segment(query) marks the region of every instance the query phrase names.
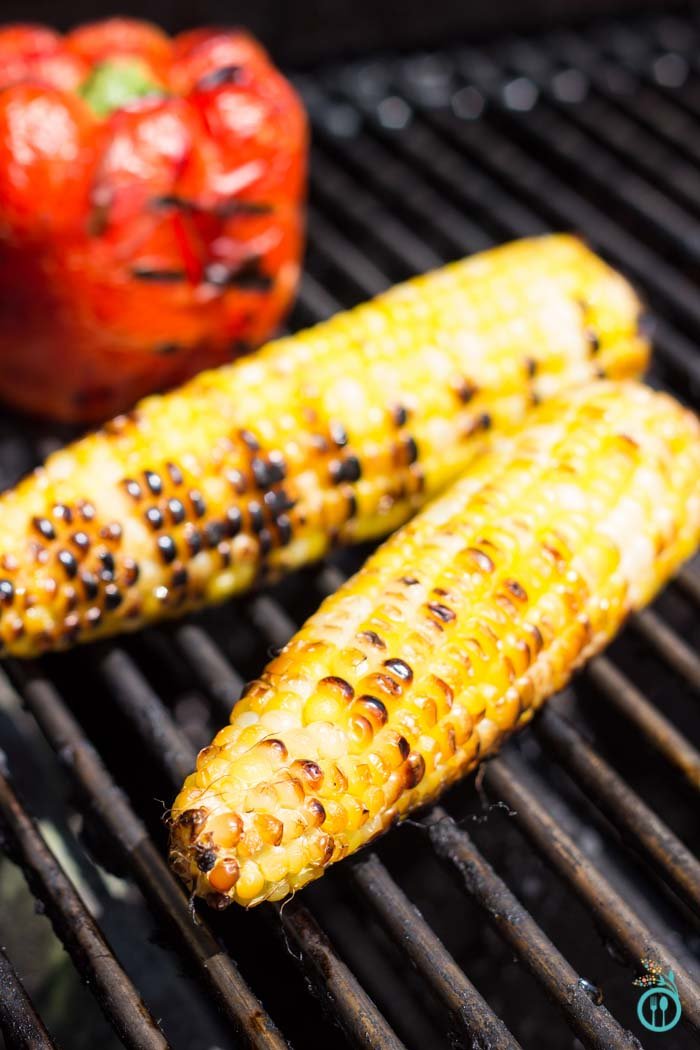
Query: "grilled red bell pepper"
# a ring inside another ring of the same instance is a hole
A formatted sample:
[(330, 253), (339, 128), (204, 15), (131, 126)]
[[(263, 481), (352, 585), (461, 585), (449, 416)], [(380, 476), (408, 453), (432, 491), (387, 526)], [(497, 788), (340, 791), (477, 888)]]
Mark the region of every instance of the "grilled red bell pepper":
[(169, 386), (262, 342), (278, 324), (293, 295), (298, 277), (302, 240), (307, 134), (305, 114), (296, 94), (255, 41), (244, 32), (201, 29), (170, 39), (154, 26), (137, 21), (114, 19), (77, 29), (63, 37), (44, 27), (13, 26), (0, 30), (0, 397), (30, 412), (66, 421), (91, 421), (115, 414), (149, 391)]

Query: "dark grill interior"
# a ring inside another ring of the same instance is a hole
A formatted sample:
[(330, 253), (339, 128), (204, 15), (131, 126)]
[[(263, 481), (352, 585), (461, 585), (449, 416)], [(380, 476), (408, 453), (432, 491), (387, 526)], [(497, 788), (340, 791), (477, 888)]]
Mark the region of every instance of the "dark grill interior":
[[(362, 560), (354, 550), (269, 592), (139, 636), (0, 671), (0, 742), (8, 760), (0, 778), (0, 816), (7, 853), (19, 865), (81, 976), (125, 1046), (300, 1048), (576, 1047), (632, 1048), (643, 1034), (634, 1012), (639, 991), (630, 984), (643, 956), (652, 956), (676, 972), (685, 1023), (663, 1037), (666, 1050), (694, 1046), (700, 1026), (699, 698), (700, 568), (691, 566), (538, 720), (475, 779), (452, 790), (442, 805), (341, 866), (281, 908), (194, 914), (164, 864), (163, 810), (245, 682), (327, 593)], [(700, 403), (700, 294), (700, 34), (692, 18), (647, 18), (434, 53), (393, 55), (308, 72), (297, 80), (314, 121), (309, 250), (294, 326), (312, 323), (420, 270), (504, 240), (554, 229), (577, 229), (639, 285), (656, 319), (656, 356), (652, 380)], [(0, 928), (0, 1024), (11, 1047), (53, 1045), (16, 975), (25, 932)], [(6, 417), (0, 424), (0, 479), (8, 485), (67, 434), (56, 435)], [(66, 1047), (109, 1045), (109, 1027), (85, 995), (70, 986), (75, 1005), (68, 1019), (41, 993), (43, 1018)], [(61, 867), (47, 849), (61, 835)], [(26, 988), (42, 990), (30, 973)]]

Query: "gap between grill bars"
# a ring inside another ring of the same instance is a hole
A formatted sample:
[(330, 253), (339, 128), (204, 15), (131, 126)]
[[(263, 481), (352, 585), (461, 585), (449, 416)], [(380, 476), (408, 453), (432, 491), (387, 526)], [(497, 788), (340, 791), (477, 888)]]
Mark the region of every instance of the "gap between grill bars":
[[(309, 259), (296, 317), (311, 323), (414, 272), (500, 241), (557, 227), (576, 228), (639, 283), (659, 318), (656, 375), (688, 399), (700, 398), (700, 308), (694, 281), (700, 256), (697, 148), (691, 133), (700, 130), (700, 78), (694, 52), (696, 28), (686, 20), (685, 79), (674, 87), (658, 75), (669, 23), (642, 19), (613, 34), (604, 29), (498, 41), (494, 45), (334, 67), (298, 79), (314, 123)], [(120, 719), (155, 769), (162, 796), (170, 797), (192, 765), (197, 746), (164, 682), (166, 662), (193, 675), (190, 700), (212, 723), (221, 722), (248, 674), (225, 640), (248, 631), (256, 652), (284, 644), (299, 620), (293, 594), (263, 595), (188, 622), (37, 665), (9, 665), (0, 687), (24, 702), (62, 763), (86, 822), (99, 820), (126, 877), (137, 886), (173, 951), (199, 980), (192, 992), (221, 1011), (233, 1044), (278, 1049), (308, 1034), (253, 963), (240, 938), (258, 938), (276, 951), (275, 973), (296, 984), (300, 1005), (325, 1038), (361, 1047), (448, 1045), (524, 1049), (482, 993), (477, 966), (467, 974), (449, 945), (449, 931), (416, 909), (414, 889), (382, 844), (326, 875), (321, 886), (286, 905), (236, 917), (191, 913), (187, 899), (168, 871), (152, 805), (106, 745), (82, 703), (73, 711), (82, 673), (98, 686), (109, 717)], [(631, 970), (649, 953), (677, 972), (686, 1023), (700, 1030), (700, 991), (692, 953), (664, 920), (672, 913), (691, 923), (700, 911), (700, 865), (680, 835), (629, 785), (600, 749), (589, 699), (577, 696), (554, 700), (531, 731), (567, 798), (584, 799), (570, 822), (549, 804), (553, 787), (512, 751), (488, 764), (483, 780), (490, 797), (508, 803), (515, 823)], [(527, 911), (521, 885), (511, 886), (489, 859), (499, 830), (490, 825), (483, 850), (462, 825), (463, 793), (391, 837), (414, 835), (421, 858), (441, 864), (474, 916), (486, 922), (563, 1015), (551, 1012), (564, 1046), (568, 1027), (585, 1046), (607, 1049), (639, 1046), (565, 954), (570, 946)], [(77, 930), (91, 942), (75, 959), (126, 1046), (166, 1045), (142, 1006), (139, 991), (51, 857), (7, 779), (0, 782), (0, 816), (12, 837), (27, 836), (15, 855), (70, 950)], [(700, 793), (700, 751), (637, 684), (633, 669), (613, 653), (594, 661), (580, 682), (651, 750), (689, 807)], [(638, 616), (626, 636), (644, 644), (665, 687), (689, 701), (700, 688), (700, 663), (691, 642), (677, 632), (661, 607)], [(0, 952), (0, 976), (9, 991), (0, 1005), (0, 1023), (11, 1045), (52, 1045), (9, 957)], [(614, 864), (585, 850), (586, 829), (594, 824), (614, 849), (619, 837), (641, 865), (640, 885), (661, 888), (664, 913), (636, 884), (629, 898), (619, 890)], [(690, 568), (669, 593), (698, 615), (700, 576)], [(344, 571), (330, 564), (311, 577), (318, 596), (341, 585)], [(334, 906), (367, 915), (367, 929), (335, 919)], [(177, 1027), (164, 1018), (165, 1038), (177, 1042)]]

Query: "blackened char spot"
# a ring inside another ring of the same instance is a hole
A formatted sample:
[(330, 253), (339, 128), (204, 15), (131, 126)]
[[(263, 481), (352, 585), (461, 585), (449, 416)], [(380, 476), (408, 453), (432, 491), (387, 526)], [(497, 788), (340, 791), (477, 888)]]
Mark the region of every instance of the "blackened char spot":
[(398, 739), (397, 744), (401, 757), (404, 761), (407, 758), (410, 752), (410, 746), (408, 742), (404, 736), (400, 736)]
[(107, 550), (100, 551), (100, 560), (102, 563), (102, 574), (103, 580), (111, 579), (114, 574), (114, 555)]
[(279, 545), (284, 546), (288, 545), (292, 537), (292, 528), (290, 519), (287, 514), (280, 514), (275, 521), (278, 531)]
[(183, 483), (183, 477), (182, 473), (177, 465), (169, 461), (166, 465), (167, 469), (172, 481), (174, 485), (179, 485)]
[(111, 583), (105, 587), (104, 600), (105, 608), (110, 611), (115, 609), (123, 602), (123, 596), (115, 584)]
[(209, 850), (205, 850), (198, 854), (196, 862), (199, 869), (205, 873), (211, 870), (215, 866), (217, 858), (216, 850), (211, 849)]
[(364, 694), (359, 698), (358, 703), (362, 704), (374, 717), (381, 725), (385, 725), (388, 720), (388, 712), (383, 702), (378, 698), (370, 694)]
[(78, 564), (74, 555), (69, 550), (61, 550), (58, 554), (58, 559), (65, 571), (67, 576), (71, 578), (76, 576), (78, 569)]
[(455, 620), (456, 616), (455, 612), (443, 604), (435, 602), (430, 602), (427, 607), (430, 611), (439, 618), (442, 622), (447, 623)]
[(200, 532), (198, 529), (192, 528), (187, 531), (186, 536), (186, 542), (192, 556), (196, 556), (202, 549), (202, 537)]
[(177, 549), (175, 543), (171, 537), (167, 535), (158, 536), (157, 544), (159, 552), (163, 560), (167, 564), (171, 564), (175, 559), (177, 555)]
[(258, 502), (252, 501), (248, 504), (248, 511), (250, 518), (251, 527), (254, 532), (259, 534), (264, 529), (264, 516), (262, 507)]
[(348, 442), (348, 436), (347, 432), (342, 424), (338, 422), (331, 422), (329, 429), (331, 437), (336, 446), (341, 447), (345, 446)]
[(163, 524), (163, 517), (161, 511), (156, 507), (149, 507), (145, 515), (147, 521), (151, 528), (155, 530), (162, 528)]
[(384, 661), (384, 665), (387, 669), (395, 674), (404, 681), (410, 682), (413, 677), (413, 672), (410, 666), (404, 660), (397, 658), (392, 658)]
[(382, 649), (386, 649), (386, 645), (382, 638), (374, 631), (370, 630), (365, 630), (358, 633), (357, 637), (365, 640), (375, 647)]
[(217, 521), (210, 521), (205, 527), (204, 532), (207, 545), (212, 548), (217, 547), (224, 537), (224, 527), (222, 523)]
[(235, 199), (231, 199), (212, 206), (209, 210), (221, 218), (230, 218), (239, 215), (262, 215), (269, 214), (274, 210), (272, 205), (266, 202), (251, 201), (247, 201)]
[(63, 504), (56, 504), (53, 508), (53, 515), (60, 520), (62, 520), (68, 524), (71, 524), (73, 520), (73, 515), (70, 507)]
[(591, 328), (585, 330), (585, 336), (590, 348), (590, 352), (594, 355), (599, 351), (601, 346), (600, 339), (597, 332)]
[(259, 291), (263, 292), (269, 290), (273, 282), (273, 278), (262, 269), (261, 261), (257, 256), (251, 258), (236, 266), (230, 266), (221, 262), (209, 263), (204, 270), (204, 282), (220, 288), (227, 288), (234, 287), (250, 291)]
[(253, 201), (241, 200), (234, 198), (221, 202), (205, 205), (195, 200), (172, 194), (153, 197), (150, 204), (154, 209), (161, 210), (173, 209), (188, 213), (199, 213), (212, 215), (222, 218), (228, 218), (238, 215), (258, 215), (269, 214), (273, 209), (269, 203)]
[(412, 464), (417, 461), (419, 452), (417, 443), (414, 437), (408, 434), (404, 441), (404, 447), (406, 451), (406, 456), (408, 464)]
[(189, 494), (190, 503), (196, 516), (200, 518), (204, 516), (206, 512), (206, 506), (202, 496), (197, 490), (192, 490)]
[(258, 440), (250, 430), (244, 429), (240, 429), (239, 434), (241, 439), (252, 452), (259, 451), (260, 447)]
[(159, 475), (155, 472), (147, 469), (144, 473), (144, 477), (150, 491), (155, 495), (160, 495), (162, 492), (162, 481)]
[(235, 83), (239, 83), (242, 79), (243, 71), (241, 65), (229, 64), (218, 68), (211, 71), (202, 76), (196, 83), (195, 90), (202, 91), (212, 90), (222, 86)]
[(177, 270), (159, 269), (139, 264), (137, 264), (131, 267), (131, 276), (142, 281), (156, 283), (177, 283), (184, 282), (186, 278), (185, 272), (181, 270)]
[(51, 540), (56, 539), (56, 533), (54, 527), (50, 521), (47, 518), (33, 517), (32, 522), (35, 528), (44, 539)]
[(349, 455), (345, 460), (333, 460), (329, 466), (332, 483), (337, 484), (344, 482), (357, 482), (361, 476), (361, 466), (358, 458), (354, 455)]
[(226, 513), (226, 533), (231, 538), (235, 537), (240, 531), (242, 523), (242, 515), (240, 509), (235, 506), (231, 506)]
[(513, 597), (521, 601), (526, 601), (528, 597), (527, 592), (519, 582), (513, 579), (509, 579), (504, 582), (506, 587)]
[(167, 504), (171, 519), (174, 525), (182, 523), (185, 519), (186, 514), (184, 505), (179, 499), (175, 498), (169, 499)]
[(181, 565), (174, 568), (171, 582), (174, 587), (183, 587), (187, 585), (189, 577), (187, 569)]
[(327, 676), (320, 680), (319, 684), (335, 689), (341, 693), (345, 699), (350, 700), (354, 697), (354, 691), (351, 685), (343, 678), (336, 676)]
[(143, 494), (139, 483), (133, 479), (125, 479), (122, 483), (126, 491), (131, 498), (135, 500), (139, 500)]
[(263, 498), (266, 505), (270, 511), (274, 515), (287, 512), (295, 507), (295, 503), (283, 489), (267, 491)]
[(99, 586), (99, 582), (97, 578), (94, 574), (84, 570), (81, 574), (80, 578), (84, 588), (86, 598), (89, 600), (93, 600), (97, 595)]

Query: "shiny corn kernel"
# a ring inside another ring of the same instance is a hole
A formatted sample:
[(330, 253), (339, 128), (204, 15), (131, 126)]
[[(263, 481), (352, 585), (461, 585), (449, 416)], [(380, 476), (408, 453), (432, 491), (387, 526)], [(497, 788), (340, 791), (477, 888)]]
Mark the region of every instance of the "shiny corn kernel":
[(341, 803), (330, 800), (325, 803), (326, 818), (323, 824), (323, 829), (331, 835), (335, 835), (345, 830), (348, 823), (348, 817), (345, 808)]
[(243, 903), (259, 897), (262, 893), (265, 887), (265, 878), (258, 864), (250, 860), (246, 860), (241, 864), (239, 877), (235, 885), (236, 895)]
[(239, 877), (239, 866), (237, 861), (233, 858), (225, 858), (217, 863), (209, 874), (209, 881), (213, 889), (217, 892), (226, 893), (232, 889)]
[(242, 829), (242, 820), (236, 813), (226, 812), (210, 818), (207, 822), (207, 830), (220, 848), (230, 849), (236, 846), (240, 840)]

